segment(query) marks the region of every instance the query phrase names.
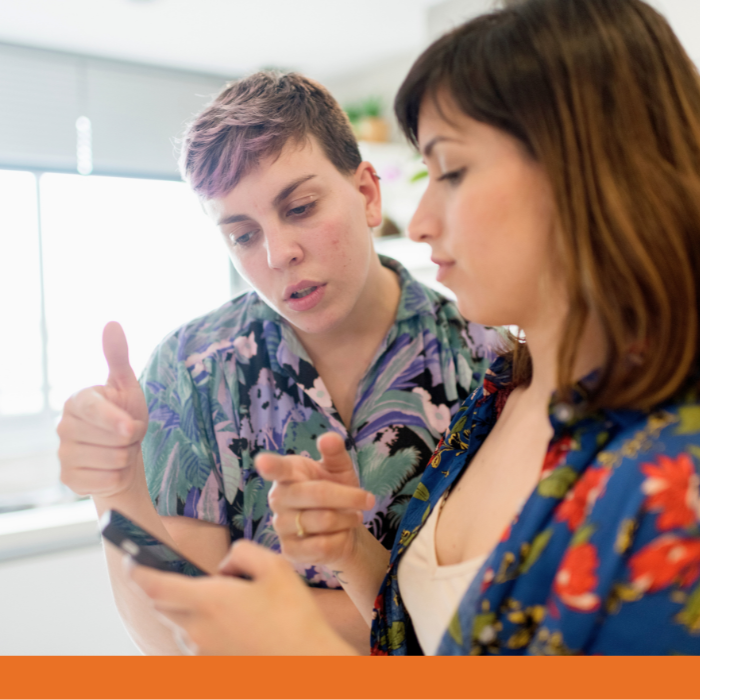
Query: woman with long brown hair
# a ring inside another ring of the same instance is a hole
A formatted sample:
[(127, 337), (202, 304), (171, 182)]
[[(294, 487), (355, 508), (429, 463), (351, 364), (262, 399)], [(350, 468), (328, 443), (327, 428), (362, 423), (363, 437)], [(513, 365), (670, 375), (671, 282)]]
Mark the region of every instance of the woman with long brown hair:
[[(341, 444), (333, 435), (320, 439), (322, 461), (268, 455), (256, 463), (264, 477), (277, 481), (269, 497), (285, 557), (330, 566), (372, 627), (372, 653), (403, 654), (699, 654), (699, 81), (697, 72), (662, 16), (640, 0), (527, 0), (469, 22), (433, 43), (416, 62), (397, 95), (396, 114), (407, 136), (423, 153), (431, 181), (411, 224), (410, 237), (430, 243), (441, 281), (455, 292), (463, 315), (486, 325), (518, 325), (523, 337), (489, 369), (484, 382), (454, 417), (412, 498), (391, 556), (351, 516), (372, 506), (372, 497), (360, 489)], [(350, 651), (317, 617), (284, 563), (242, 542), (233, 550), (223, 572), (255, 576), (254, 582), (218, 578), (200, 583), (137, 569), (132, 574), (156, 605), (184, 629), (200, 651), (219, 653), (345, 653)], [(232, 598), (243, 601), (248, 625), (230, 637), (221, 633), (224, 614), (204, 601)]]

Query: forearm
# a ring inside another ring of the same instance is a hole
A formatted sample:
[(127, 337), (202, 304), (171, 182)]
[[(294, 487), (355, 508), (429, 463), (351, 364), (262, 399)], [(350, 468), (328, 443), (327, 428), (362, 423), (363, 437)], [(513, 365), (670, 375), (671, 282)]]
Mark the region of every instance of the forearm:
[[(123, 552), (106, 542), (104, 550), (112, 589), (117, 609), (131, 637), (142, 652), (151, 655), (174, 655), (183, 653), (176, 645), (172, 632), (155, 613), (149, 601), (133, 589), (123, 568)], [(118, 510), (170, 547), (182, 552), (201, 567), (213, 572), (215, 568), (202, 559), (199, 553), (187, 551), (174, 540), (161, 517), (157, 512), (150, 498), (145, 479), (136, 479), (132, 488), (122, 493), (109, 497), (94, 496), (93, 500), (99, 516), (111, 509)]]
[(363, 524), (355, 530), (356, 540), (352, 555), (332, 566), (337, 578), (369, 628), (372, 618), (374, 602), (386, 573), (390, 558), (390, 553), (372, 534)]
[(130, 637), (144, 655), (179, 655), (183, 653), (177, 646), (171, 630), (157, 617), (149, 600), (134, 591), (127, 580), (123, 568), (123, 552), (105, 541), (104, 548), (110, 581), (117, 609)]

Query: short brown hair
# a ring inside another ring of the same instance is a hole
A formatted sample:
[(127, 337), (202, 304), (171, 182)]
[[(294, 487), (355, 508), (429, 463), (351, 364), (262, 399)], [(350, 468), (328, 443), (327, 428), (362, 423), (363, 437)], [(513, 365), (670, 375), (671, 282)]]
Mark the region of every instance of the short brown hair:
[[(419, 110), (423, 99), (435, 99), (442, 89), (463, 113), (515, 136), (544, 167), (554, 190), (560, 233), (558, 244), (570, 305), (558, 358), (559, 391), (568, 392), (581, 333), (589, 314), (596, 314), (603, 326), (608, 352), (597, 386), (590, 398), (592, 406), (649, 408), (673, 395), (698, 366), (699, 358), (699, 74), (664, 18), (650, 6), (638, 0), (525, 0), (468, 22), (433, 43), (417, 60), (395, 98), (397, 118), (408, 138), (416, 145)], [(526, 347), (518, 340), (514, 351), (517, 381), (528, 381), (532, 371)]]
[(289, 140), (301, 142), (311, 136), (316, 138), (329, 160), (340, 172), (348, 174), (356, 170), (362, 159), (350, 124), (344, 112), (329, 92), (320, 84), (299, 74), (262, 71), (229, 84), (188, 127), (182, 142), (181, 169), (184, 178), (197, 193), (205, 198), (220, 197), (230, 192), (244, 175), (262, 158), (277, 155)]

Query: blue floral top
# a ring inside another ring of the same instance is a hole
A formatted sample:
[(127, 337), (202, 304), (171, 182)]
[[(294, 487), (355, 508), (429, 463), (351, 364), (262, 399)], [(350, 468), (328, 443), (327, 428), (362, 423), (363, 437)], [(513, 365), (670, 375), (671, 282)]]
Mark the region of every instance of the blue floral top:
[[(597, 654), (638, 655), (699, 654), (699, 410), (697, 382), (677, 399), (648, 414), (632, 410), (588, 412), (584, 384), (577, 386), (571, 404), (552, 398), (549, 417), (554, 431), (537, 486), (471, 583), (437, 649), (439, 655), (536, 654)], [(502, 357), (487, 372), (483, 387), (477, 389), (457, 413), (424, 474), (403, 519), (388, 571), (375, 603), (371, 641), (373, 654), (422, 654), (399, 593), (398, 562), (443, 493), (457, 481), (495, 423), (512, 388), (510, 365)]]
[[(496, 331), (465, 322), (453, 303), (414, 280), (396, 261), (380, 258), (400, 276), (401, 296), (396, 318), (359, 386), (349, 430), (345, 427), (320, 376), (289, 325), (254, 293), (248, 293), (175, 331), (157, 347), (141, 379), (149, 410), (149, 430), (142, 446), (151, 496), (160, 515), (193, 517), (228, 526), (232, 540), (247, 537), (277, 550), (278, 545), (266, 499), (271, 483), (263, 480), (253, 468), (253, 456), (264, 450), (318, 457), (316, 437), (331, 430), (343, 436), (363, 486), (377, 496), (376, 504), (364, 517), (371, 531), (389, 548), (393, 545), (398, 525), (424, 468), (459, 405), (479, 383), (501, 340)], [(300, 571), (312, 585), (340, 587), (334, 576), (324, 567), (301, 567)]]

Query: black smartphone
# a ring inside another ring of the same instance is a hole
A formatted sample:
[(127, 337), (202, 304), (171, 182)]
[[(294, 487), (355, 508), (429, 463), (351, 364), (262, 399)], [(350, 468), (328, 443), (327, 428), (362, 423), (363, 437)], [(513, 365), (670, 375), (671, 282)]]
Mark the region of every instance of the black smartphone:
[(104, 513), (99, 521), (102, 536), (128, 554), (139, 564), (161, 570), (195, 577), (209, 574), (138, 525), (117, 510), (109, 510)]

